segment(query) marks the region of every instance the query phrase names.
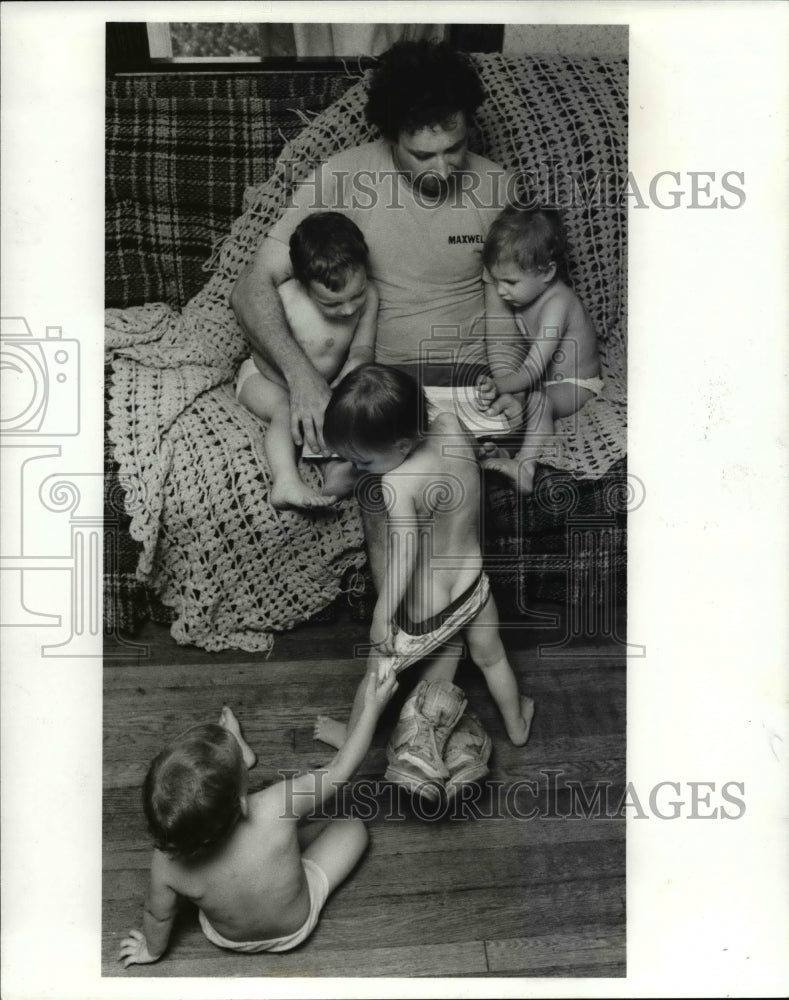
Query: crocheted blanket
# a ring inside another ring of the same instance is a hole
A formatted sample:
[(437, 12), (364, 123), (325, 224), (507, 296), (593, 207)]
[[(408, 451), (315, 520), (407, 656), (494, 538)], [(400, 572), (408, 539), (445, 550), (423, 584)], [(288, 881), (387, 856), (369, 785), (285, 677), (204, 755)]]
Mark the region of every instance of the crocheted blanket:
[[(302, 621), (337, 597), (345, 571), (366, 561), (358, 506), (350, 500), (319, 515), (274, 510), (267, 501), (271, 476), (262, 449), (265, 426), (234, 401), (231, 379), (248, 348), (228, 302), (231, 287), (270, 226), (278, 218), (291, 184), (302, 179), (317, 160), (374, 137), (364, 119), (365, 85), (362, 78), (283, 149), (271, 179), (245, 193), (245, 210), (214, 255), (212, 279), (179, 313), (162, 303), (106, 311), (106, 344), (112, 371), (109, 432), (125, 491), (132, 537), (142, 543), (138, 579), (155, 587), (175, 612), (174, 638), (210, 649), (270, 650), (273, 633)], [(489, 98), (480, 111), (472, 146), (503, 166), (530, 172), (533, 184), (546, 188), (541, 203), (573, 201), (564, 214), (575, 255), (572, 264), (573, 285), (591, 313), (600, 337), (606, 393), (556, 428), (565, 447), (550, 463), (579, 477), (597, 478), (625, 454), (625, 207), (605, 193), (623, 189), (626, 175), (626, 63), (590, 59), (509, 57), (488, 55), (474, 57)], [(317, 482), (318, 472), (306, 461), (299, 467), (306, 481)]]

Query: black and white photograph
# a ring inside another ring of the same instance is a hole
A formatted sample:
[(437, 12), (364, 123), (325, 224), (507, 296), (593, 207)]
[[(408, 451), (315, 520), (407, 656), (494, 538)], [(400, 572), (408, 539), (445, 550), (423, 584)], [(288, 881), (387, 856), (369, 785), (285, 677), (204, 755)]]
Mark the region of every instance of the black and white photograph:
[[(3, 961), (9, 997), (145, 996), (384, 995), (630, 996), (783, 995), (788, 984), (786, 826), (786, 471), (786, 12), (777, 3), (599, 4), (503, 4), (482, 24), (480, 5), (440, 4), (76, 4), (36, 18), (31, 4), (4, 4), (3, 556), (3, 868)], [(68, 54), (25, 85), (25, 52), (57, 53), (57, 28)], [(34, 956), (38, 920), (53, 960)], [(751, 69), (725, 59), (734, 39)]]
[[(628, 478), (626, 452), (626, 338), (627, 26), (367, 24), (107, 24), (107, 497), (116, 504), (115, 563), (107, 564), (116, 620), (104, 667), (103, 974), (242, 976), (623, 976), (625, 972), (626, 521), (643, 488)], [(110, 57), (167, 33), (175, 64), (114, 72)], [(198, 777), (241, 723), (249, 775), (238, 761)], [(207, 52), (227, 60), (202, 73), (175, 52)], [(236, 788), (209, 812), (207, 788), (212, 782)]]

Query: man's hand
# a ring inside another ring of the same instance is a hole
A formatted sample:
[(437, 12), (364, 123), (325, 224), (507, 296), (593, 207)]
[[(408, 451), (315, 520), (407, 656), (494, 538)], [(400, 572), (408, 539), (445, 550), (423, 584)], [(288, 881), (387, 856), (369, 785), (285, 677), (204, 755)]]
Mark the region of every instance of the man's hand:
[(128, 937), (121, 941), (119, 955), (119, 959), (127, 969), (131, 964), (149, 964), (158, 960), (162, 956), (152, 956), (149, 952), (146, 938), (143, 933), (138, 930), (131, 930)]
[(323, 436), (323, 424), (324, 414), (331, 395), (329, 387), (324, 379), (315, 370), (302, 372), (297, 380), (289, 384), (291, 431), (295, 445), (305, 444), (313, 452), (318, 452), (329, 455)]

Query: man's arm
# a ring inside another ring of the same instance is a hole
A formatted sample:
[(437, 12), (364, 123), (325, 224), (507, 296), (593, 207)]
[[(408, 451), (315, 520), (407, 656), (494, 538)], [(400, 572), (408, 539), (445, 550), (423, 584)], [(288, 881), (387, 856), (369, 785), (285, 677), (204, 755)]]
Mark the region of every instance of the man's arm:
[(252, 262), (240, 275), (231, 293), (230, 304), (253, 349), (275, 364), (282, 373), (288, 385), (290, 396), (291, 431), (295, 444), (300, 445), (306, 441), (312, 451), (326, 451), (323, 436), (323, 415), (331, 393), (326, 382), (315, 369), (293, 337), (288, 325), (277, 290), (280, 284), (293, 275), (287, 246), (278, 240), (266, 237), (258, 249)]
[(166, 950), (177, 909), (177, 894), (167, 883), (165, 875), (166, 862), (164, 857), (159, 851), (154, 851), (149, 884), (145, 900), (143, 919), (143, 931), (133, 930), (129, 932), (129, 936), (120, 943), (120, 959), (126, 968), (132, 964), (147, 964), (157, 961)]
[(373, 361), (377, 328), (377, 318), (379, 298), (377, 288), (373, 282), (369, 280), (367, 298), (358, 320), (357, 327), (350, 345), (347, 358), (339, 373), (331, 384), (331, 389), (339, 384), (348, 373), (361, 365)]

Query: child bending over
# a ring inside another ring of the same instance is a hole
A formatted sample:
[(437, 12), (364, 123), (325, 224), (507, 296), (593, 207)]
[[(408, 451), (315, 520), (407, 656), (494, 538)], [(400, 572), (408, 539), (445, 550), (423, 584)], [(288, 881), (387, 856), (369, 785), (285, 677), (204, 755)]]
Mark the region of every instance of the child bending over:
[(363, 854), (368, 841), (367, 829), (358, 819), (338, 819), (299, 826), (299, 819), (314, 811), (356, 770), (367, 752), (380, 713), (397, 687), (393, 677), (381, 681), (372, 676), (362, 698), (362, 710), (344, 745), (324, 771), (308, 772), (249, 795), (247, 771), (256, 757), (243, 739), (235, 715), (225, 706), (217, 724), (196, 725), (182, 735), (152, 762), (143, 787), (145, 813), (155, 845), (141, 931), (133, 929), (121, 943), (119, 958), (125, 966), (156, 961), (167, 948), (179, 896), (198, 904), (201, 930), (213, 944), (237, 952), (282, 952), (296, 947), (312, 933), (328, 895), (349, 875)]
[(488, 363), (493, 374), (478, 381), (480, 408), (492, 414), (508, 408), (514, 394), (526, 392), (523, 443), (515, 458), (492, 446), (482, 453), (482, 466), (499, 471), (513, 480), (519, 492), (528, 493), (532, 490), (541, 437), (554, 433), (554, 420), (571, 415), (602, 392), (596, 335), (584, 306), (567, 284), (566, 242), (560, 217), (556, 212), (508, 207), (494, 221), (483, 245), (483, 262), (502, 299), (510, 305), (525, 343), (518, 346), (497, 337), (488, 324), (487, 345)]
[[(392, 367), (366, 365), (349, 374), (336, 388), (324, 415), (325, 442), (362, 472), (382, 475), (381, 485), (387, 509), (387, 547), (385, 580), (374, 610), (369, 642), (374, 648), (353, 705), (347, 731), (352, 733), (362, 712), (370, 676), (388, 677), (430, 654), (463, 628), (472, 659), (480, 667), (513, 744), (522, 746), (528, 739), (534, 705), (530, 698), (522, 697), (499, 635), (497, 610), (482, 563), (479, 532), (480, 510), (480, 478), (473, 438), (454, 414), (440, 413), (429, 423), (426, 396), (413, 378)], [(342, 745), (347, 727), (326, 717), (319, 717), (314, 735), (334, 746)]]
[[(277, 291), (295, 341), (319, 374), (334, 386), (352, 369), (373, 359), (379, 294), (368, 276), (368, 248), (360, 230), (353, 222), (338, 212), (319, 212), (305, 218), (290, 239), (290, 257), (295, 277), (280, 284)], [(320, 494), (303, 482), (298, 472), (290, 416), (290, 398), (287, 384), (281, 371), (256, 351), (240, 365), (235, 393), (240, 402), (259, 417), (270, 422), (264, 444), (273, 479), (270, 501), (275, 508), (327, 506), (350, 492), (353, 482), (347, 479), (350, 468), (335, 462), (326, 464), (323, 490)]]

